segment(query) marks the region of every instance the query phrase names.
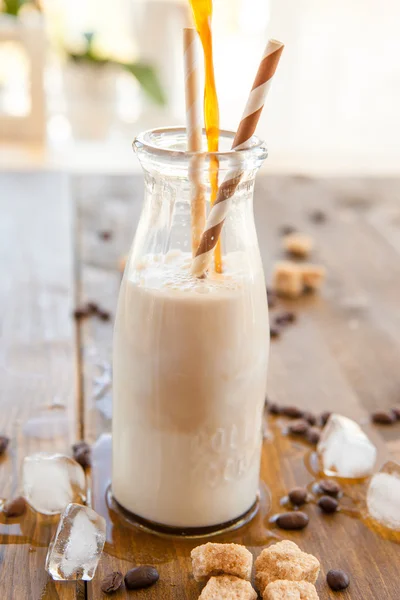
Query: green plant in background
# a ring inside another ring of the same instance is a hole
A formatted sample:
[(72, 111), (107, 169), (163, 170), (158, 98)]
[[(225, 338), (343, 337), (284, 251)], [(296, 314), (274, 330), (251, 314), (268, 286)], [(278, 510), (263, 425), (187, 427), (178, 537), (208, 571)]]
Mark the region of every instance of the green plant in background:
[(13, 16), (17, 17), (21, 9), (25, 5), (33, 5), (37, 9), (39, 9), (38, 3), (33, 0), (2, 0), (0, 12)]
[(88, 32), (84, 34), (86, 42), (84, 50), (79, 53), (68, 52), (69, 58), (77, 63), (84, 63), (101, 66), (108, 65), (113, 65), (129, 72), (135, 77), (145, 93), (158, 105), (165, 105), (165, 96), (163, 90), (156, 72), (151, 65), (145, 64), (139, 62), (135, 63), (130, 63), (120, 62), (113, 59), (104, 58), (96, 53), (93, 42), (94, 40), (94, 33)]

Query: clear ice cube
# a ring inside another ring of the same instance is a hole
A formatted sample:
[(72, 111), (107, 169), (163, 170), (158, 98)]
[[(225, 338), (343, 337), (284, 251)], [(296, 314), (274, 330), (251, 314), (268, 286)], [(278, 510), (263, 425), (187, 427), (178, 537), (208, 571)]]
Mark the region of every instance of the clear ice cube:
[(105, 519), (90, 508), (77, 504), (69, 504), (61, 516), (55, 536), (49, 547), (46, 559), (46, 570), (54, 580), (83, 580), (88, 581), (93, 578), (104, 547), (106, 536), (106, 526)]
[(367, 506), (369, 514), (377, 521), (389, 528), (400, 532), (400, 464), (390, 461), (385, 464), (382, 469), (371, 478), (367, 493)]
[(328, 475), (334, 475), (346, 478), (358, 478), (365, 477), (371, 474), (375, 465), (377, 452), (376, 448), (357, 423), (348, 418), (338, 414), (332, 414), (328, 420), (322, 432), (320, 440), (317, 447), (317, 450), (322, 460), (323, 468), (324, 472)]
[(41, 513), (50, 515), (61, 513), (70, 502), (85, 502), (85, 474), (83, 469), (76, 461), (69, 457), (61, 454), (40, 453), (25, 457), (22, 470), (23, 488), (23, 494), (32, 508)]

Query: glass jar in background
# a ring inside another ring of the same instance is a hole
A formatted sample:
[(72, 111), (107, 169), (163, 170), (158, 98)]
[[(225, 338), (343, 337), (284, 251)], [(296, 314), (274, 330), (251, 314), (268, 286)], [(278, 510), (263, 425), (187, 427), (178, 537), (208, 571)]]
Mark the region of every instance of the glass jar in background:
[[(145, 132), (135, 140), (134, 146), (144, 171), (145, 195), (141, 217), (121, 285), (114, 333), (113, 396), (113, 495), (119, 504), (151, 526), (161, 526), (188, 532), (204, 528), (222, 528), (228, 524), (241, 523), (254, 513), (259, 484), (262, 420), (265, 397), (269, 340), (268, 309), (264, 277), (253, 216), (253, 192), (255, 175), (267, 155), (265, 146), (254, 136), (248, 150), (218, 152), (220, 182), (228, 171), (241, 170), (244, 175), (230, 203), (230, 209), (221, 234), (223, 271), (220, 275), (211, 267), (206, 277), (200, 280), (191, 275), (191, 221), (189, 169), (191, 154), (186, 152), (186, 132), (182, 127)], [(203, 179), (209, 197), (210, 154), (204, 154)], [(230, 148), (234, 134), (221, 132), (221, 148)]]

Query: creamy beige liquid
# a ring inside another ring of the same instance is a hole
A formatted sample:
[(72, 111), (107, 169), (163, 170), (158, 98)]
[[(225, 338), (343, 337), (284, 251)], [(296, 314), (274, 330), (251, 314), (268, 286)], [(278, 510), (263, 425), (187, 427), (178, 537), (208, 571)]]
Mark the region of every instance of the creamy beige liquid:
[(150, 521), (183, 528), (211, 526), (237, 518), (248, 510), (255, 501), (259, 482), (262, 414), (265, 396), (269, 335), (265, 286), (261, 263), (249, 274), (240, 252), (224, 257), (224, 275), (213, 274), (205, 280), (192, 279), (189, 272), (190, 256), (179, 252), (171, 252), (164, 257), (150, 256), (125, 275), (120, 293), (114, 340), (113, 453), (113, 493), (118, 502), (128, 510)]

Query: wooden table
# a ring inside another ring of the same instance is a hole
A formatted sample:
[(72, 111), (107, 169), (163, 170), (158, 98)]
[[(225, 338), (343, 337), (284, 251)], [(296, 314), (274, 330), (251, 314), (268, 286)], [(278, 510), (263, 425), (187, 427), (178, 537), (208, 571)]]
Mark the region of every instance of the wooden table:
[[(100, 585), (102, 577), (111, 570), (126, 571), (137, 564), (150, 563), (160, 569), (160, 583), (145, 591), (127, 593), (121, 589), (113, 598), (195, 600), (200, 590), (190, 574), (189, 552), (199, 541), (159, 538), (132, 527), (105, 499), (109, 478), (111, 395), (109, 376), (113, 323), (92, 319), (76, 324), (70, 316), (75, 306), (92, 299), (114, 314), (120, 278), (117, 261), (128, 250), (140, 210), (142, 185), (137, 177), (98, 177), (35, 173), (0, 175), (0, 311), (1, 433), (10, 436), (12, 444), (0, 464), (1, 494), (5, 499), (17, 494), (20, 484), (20, 466), (24, 456), (39, 450), (69, 452), (73, 441), (83, 438), (94, 444), (92, 471), (87, 475), (92, 507), (107, 518), (107, 543), (94, 582), (52, 582), (43, 567), (47, 548), (58, 521), (30, 511), (23, 518), (6, 520), (0, 513), (0, 596), (2, 600), (81, 599), (102, 599)], [(277, 403), (297, 405), (318, 412), (328, 408), (367, 422), (366, 415), (377, 407), (387, 408), (400, 402), (400, 213), (399, 180), (322, 179), (264, 176), (259, 179), (255, 202), (258, 231), (267, 277), (280, 250), (279, 227), (290, 224), (310, 233), (316, 240), (315, 258), (328, 268), (328, 281), (321, 296), (305, 298), (290, 306), (298, 313), (298, 322), (272, 343), (269, 376), (269, 397)], [(271, 420), (264, 445), (262, 476), (271, 489), (272, 505), (268, 515), (265, 507), (246, 527), (216, 539), (247, 544), (255, 556), (274, 538), (290, 538), (321, 559), (322, 571), (317, 585), (321, 600), (339, 597), (354, 600), (395, 600), (400, 597), (398, 535), (385, 532), (364, 519), (350, 518), (349, 513), (362, 509), (366, 483), (346, 487), (342, 513), (324, 517), (313, 502), (305, 508), (311, 523), (303, 532), (285, 533), (268, 523), (268, 517), (280, 509), (279, 500), (293, 484), (312, 486), (317, 476), (306, 468), (312, 449), (283, 435), (281, 419)], [(400, 458), (400, 426), (371, 428), (365, 425), (379, 447), (381, 464), (387, 455)], [(345, 568), (352, 576), (351, 588), (339, 596), (330, 592), (324, 580), (329, 568)], [(309, 219), (311, 210), (324, 209), (329, 219), (318, 225)], [(101, 230), (112, 230), (112, 239), (105, 241), (98, 235)]]

